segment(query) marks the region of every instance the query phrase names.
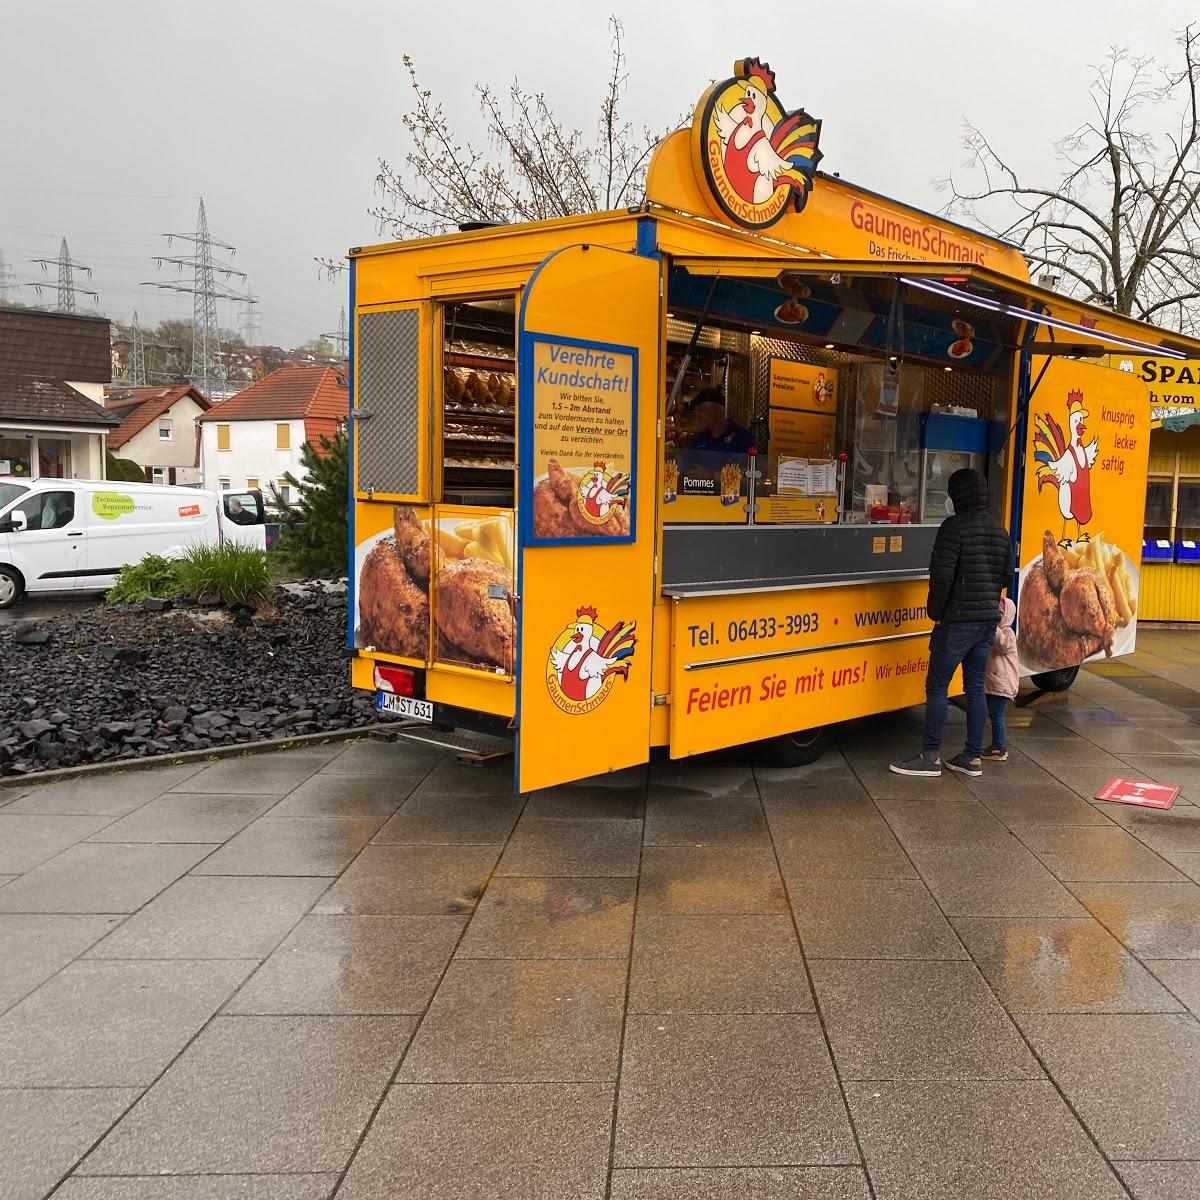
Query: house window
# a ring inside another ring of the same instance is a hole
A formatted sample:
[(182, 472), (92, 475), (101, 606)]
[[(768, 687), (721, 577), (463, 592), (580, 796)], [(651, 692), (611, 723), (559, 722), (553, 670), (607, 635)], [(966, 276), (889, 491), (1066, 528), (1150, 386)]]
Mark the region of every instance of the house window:
[(255, 477), (247, 477), (246, 484), (246, 489), (257, 489), (259, 486), (259, 480)]
[(277, 488), (280, 498), (284, 504), (290, 504), (292, 500), (292, 490), (290, 486), (281, 481), (277, 486)]
[(164, 468), (154, 468), (152, 471), (152, 475), (151, 482), (154, 484), (165, 484), (166, 480)]
[(218, 480), (219, 490), (226, 491), (231, 488), (231, 479), (227, 477), (220, 477)]
[(172, 422), (168, 419), (164, 419), (159, 421), (158, 430), (158, 435), (160, 440), (172, 440)]
[(226, 424), (217, 424), (217, 447), (218, 451), (230, 451), (230, 425)]
[(276, 425), (276, 441), (278, 450), (286, 450), (290, 449), (290, 423), (280, 423)]

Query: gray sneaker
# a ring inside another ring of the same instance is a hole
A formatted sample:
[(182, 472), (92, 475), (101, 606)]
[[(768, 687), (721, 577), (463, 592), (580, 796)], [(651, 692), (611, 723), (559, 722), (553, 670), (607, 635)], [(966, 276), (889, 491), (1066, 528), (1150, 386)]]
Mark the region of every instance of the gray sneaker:
[(942, 765), (940, 759), (929, 759), (923, 754), (918, 754), (910, 758), (890, 764), (890, 771), (899, 775), (927, 777), (940, 777), (942, 770)]
[(968, 758), (965, 753), (961, 753), (946, 760), (945, 765), (948, 769), (967, 776), (978, 777), (983, 775), (982, 762), (980, 758)]

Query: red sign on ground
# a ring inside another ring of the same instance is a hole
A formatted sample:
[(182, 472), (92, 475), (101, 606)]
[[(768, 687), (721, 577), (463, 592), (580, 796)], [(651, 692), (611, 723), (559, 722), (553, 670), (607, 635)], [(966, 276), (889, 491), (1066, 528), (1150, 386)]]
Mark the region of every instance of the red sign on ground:
[(1180, 793), (1180, 787), (1157, 783), (1115, 778), (1107, 783), (1096, 795), (1096, 799), (1111, 802), (1165, 810), (1171, 807)]

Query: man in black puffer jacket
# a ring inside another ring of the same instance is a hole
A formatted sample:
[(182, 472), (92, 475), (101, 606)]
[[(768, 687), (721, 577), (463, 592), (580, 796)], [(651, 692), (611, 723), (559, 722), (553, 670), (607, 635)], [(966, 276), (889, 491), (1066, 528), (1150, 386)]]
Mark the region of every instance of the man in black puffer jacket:
[(956, 512), (939, 529), (931, 557), (927, 612), (936, 624), (930, 638), (930, 659), (926, 685), (925, 731), (921, 754), (890, 765), (893, 772), (906, 775), (940, 776), (942, 768), (940, 751), (948, 707), (948, 686), (961, 663), (967, 702), (967, 737), (964, 752), (946, 760), (945, 767), (968, 776), (982, 775), (982, 741), (986, 717), (984, 674), (999, 618), (1001, 593), (1012, 577), (1014, 558), (1009, 534), (987, 510), (987, 483), (978, 471), (964, 468), (951, 475), (947, 487)]

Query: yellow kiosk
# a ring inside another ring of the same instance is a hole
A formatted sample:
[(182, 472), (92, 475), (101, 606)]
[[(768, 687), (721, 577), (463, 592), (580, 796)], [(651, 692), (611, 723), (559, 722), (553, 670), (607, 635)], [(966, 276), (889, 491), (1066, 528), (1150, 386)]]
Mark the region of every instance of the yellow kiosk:
[(649, 168), (646, 204), (640, 208), (352, 250), (353, 331), (351, 639), (354, 685), (377, 693), (377, 706), (450, 745), (447, 729), (483, 731), (515, 743), (517, 789), (531, 790), (645, 762), (656, 745), (677, 757), (755, 741), (780, 763), (815, 759), (834, 723), (922, 701), (930, 624), (924, 609), (928, 561), (955, 468), (977, 465), (1017, 546), (1020, 642), (1024, 670), (1061, 687), (1088, 657), (1128, 653), (1136, 636), (1150, 415), (1146, 382), (1104, 357), (1200, 358), (1200, 343), (1034, 287), (1016, 248), (819, 172), (821, 122), (781, 104), (767, 64), (745, 59), (701, 97), (692, 126), (663, 140)]

